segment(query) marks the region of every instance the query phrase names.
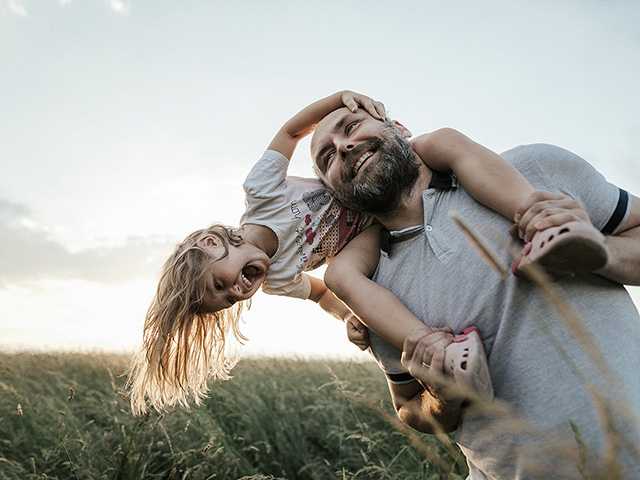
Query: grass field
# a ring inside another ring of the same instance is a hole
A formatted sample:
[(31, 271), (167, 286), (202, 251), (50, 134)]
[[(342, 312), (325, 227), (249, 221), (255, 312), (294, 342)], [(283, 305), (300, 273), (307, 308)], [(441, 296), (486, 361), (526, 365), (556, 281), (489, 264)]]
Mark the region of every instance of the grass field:
[(467, 476), (463, 460), (457, 452), (447, 451), (434, 437), (404, 433), (392, 424), (393, 414), (384, 380), (377, 367), (370, 363), (260, 359), (244, 361), (236, 368), (234, 380), (213, 385), (210, 397), (203, 406), (162, 415), (154, 414), (138, 418), (132, 417), (121, 391), (128, 357), (112, 355), (0, 353), (0, 480), (59, 479), (334, 479), (459, 479)]

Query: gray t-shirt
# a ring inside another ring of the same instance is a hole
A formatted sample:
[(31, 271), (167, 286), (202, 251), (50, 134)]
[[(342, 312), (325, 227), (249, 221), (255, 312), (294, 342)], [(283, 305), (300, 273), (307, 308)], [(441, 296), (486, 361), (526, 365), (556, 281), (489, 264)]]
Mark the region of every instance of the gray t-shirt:
[[(507, 245), (510, 222), (475, 201), (461, 186), (450, 190), (427, 189), (423, 194), (424, 233), (393, 245), (389, 255), (382, 254), (374, 280), (392, 291), (428, 326), (450, 326), (456, 332), (475, 324), (483, 338), (496, 397), (508, 404), (537, 431), (509, 431), (495, 416), (465, 414), (455, 438), (467, 458), (472, 479), (501, 478), (579, 478), (578, 467), (549, 439), (567, 441), (574, 453), (579, 452), (572, 423), (585, 445), (600, 454), (604, 453), (605, 439), (592, 397), (572, 368), (571, 364), (606, 397), (616, 403), (615, 411), (616, 425), (632, 445), (640, 445), (637, 420), (640, 416), (640, 376), (636, 370), (640, 364), (640, 316), (623, 286), (594, 275), (560, 278), (555, 285), (580, 315), (612, 370), (622, 382), (609, 384), (568, 330), (557, 311), (530, 281), (511, 275), (504, 281), (482, 260), (447, 213), (457, 211), (492, 247), (507, 267), (511, 261)], [(620, 209), (621, 190), (609, 183), (589, 164), (570, 152), (551, 145), (538, 144), (517, 147), (502, 154), (539, 190), (560, 191), (582, 202), (596, 228), (603, 230), (615, 214), (621, 219), (629, 212)], [(400, 352), (371, 331), (372, 351), (382, 369), (392, 377), (405, 371), (400, 362)], [(640, 478), (639, 460), (620, 446), (623, 463), (627, 469), (624, 478)], [(629, 418), (628, 406), (637, 419)]]

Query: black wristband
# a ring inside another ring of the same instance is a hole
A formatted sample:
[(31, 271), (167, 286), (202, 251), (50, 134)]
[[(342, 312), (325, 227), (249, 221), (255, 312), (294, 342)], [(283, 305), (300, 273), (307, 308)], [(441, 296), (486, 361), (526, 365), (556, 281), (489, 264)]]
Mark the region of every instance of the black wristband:
[(615, 232), (620, 225), (626, 215), (629, 199), (628, 193), (624, 189), (619, 189), (619, 197), (618, 202), (615, 209), (606, 225), (605, 225), (601, 231), (605, 235), (610, 235)]

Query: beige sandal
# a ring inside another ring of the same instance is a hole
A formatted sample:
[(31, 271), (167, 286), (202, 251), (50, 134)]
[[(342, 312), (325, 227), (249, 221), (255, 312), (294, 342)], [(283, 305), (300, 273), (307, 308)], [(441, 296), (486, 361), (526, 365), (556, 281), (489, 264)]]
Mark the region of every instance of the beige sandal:
[(547, 270), (562, 273), (589, 273), (605, 266), (608, 261), (608, 253), (604, 243), (604, 236), (592, 226), (584, 222), (573, 221), (560, 226), (546, 229), (535, 234), (531, 242), (525, 245), (519, 258), (515, 259), (512, 265), (513, 274), (519, 274), (525, 266), (535, 264), (540, 266)]
[(455, 336), (453, 342), (445, 349), (445, 368), (454, 379), (463, 386), (474, 391), (480, 396), (488, 400), (493, 400), (494, 394), (491, 379), (482, 340), (476, 327), (469, 327), (460, 334)]

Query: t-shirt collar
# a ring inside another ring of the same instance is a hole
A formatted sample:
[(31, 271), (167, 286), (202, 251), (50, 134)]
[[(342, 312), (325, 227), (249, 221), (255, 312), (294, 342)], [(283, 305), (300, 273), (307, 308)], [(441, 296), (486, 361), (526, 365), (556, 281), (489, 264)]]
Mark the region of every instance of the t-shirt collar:
[[(424, 225), (419, 225), (411, 226), (403, 229), (391, 231), (384, 229), (381, 230), (381, 238), (380, 240), (381, 250), (390, 256), (392, 243), (393, 244), (409, 240), (424, 232)], [(427, 190), (431, 189), (447, 191), (457, 188), (457, 178), (450, 172), (441, 172), (432, 170), (432, 175)]]

